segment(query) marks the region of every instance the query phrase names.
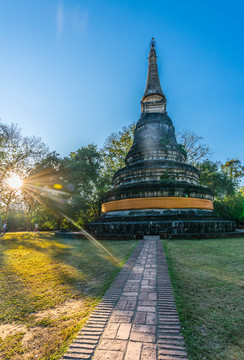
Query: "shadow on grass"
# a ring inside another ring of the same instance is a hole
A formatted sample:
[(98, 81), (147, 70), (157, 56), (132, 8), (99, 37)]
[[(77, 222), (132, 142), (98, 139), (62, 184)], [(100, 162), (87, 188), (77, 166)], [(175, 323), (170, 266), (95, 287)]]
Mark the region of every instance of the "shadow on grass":
[(7, 262), (3, 254), (1, 254), (0, 261), (0, 319), (0, 323), (13, 322), (18, 322), (20, 319), (25, 320), (30, 313), (37, 311), (37, 308), (31, 292), (26, 285), (24, 281), (13, 271), (9, 267)]
[[(61, 303), (68, 299), (74, 299), (81, 298), (88, 299), (101, 297), (114, 279), (122, 266), (121, 262), (116, 264), (99, 248), (95, 246), (87, 240), (59, 239), (47, 233), (34, 236), (33, 234), (9, 234), (0, 239), (0, 250), (1, 254), (0, 261), (0, 283), (5, 282), (8, 287), (0, 289), (0, 295), (8, 310), (2, 311), (1, 319), (5, 321), (10, 319), (15, 320), (22, 319), (29, 314)], [(112, 246), (103, 241), (103, 245), (107, 246), (113, 254), (115, 252), (122, 262), (126, 260), (135, 247), (136, 242), (130, 243), (126, 242), (117, 244)]]

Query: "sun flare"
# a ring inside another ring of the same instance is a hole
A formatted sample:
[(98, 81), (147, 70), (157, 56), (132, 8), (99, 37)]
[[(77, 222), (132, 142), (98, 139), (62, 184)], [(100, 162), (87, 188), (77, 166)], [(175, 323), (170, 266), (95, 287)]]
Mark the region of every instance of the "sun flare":
[(15, 175), (10, 176), (8, 180), (7, 181), (8, 185), (12, 188), (14, 189), (18, 189), (23, 185), (23, 181), (18, 175), (14, 174)]

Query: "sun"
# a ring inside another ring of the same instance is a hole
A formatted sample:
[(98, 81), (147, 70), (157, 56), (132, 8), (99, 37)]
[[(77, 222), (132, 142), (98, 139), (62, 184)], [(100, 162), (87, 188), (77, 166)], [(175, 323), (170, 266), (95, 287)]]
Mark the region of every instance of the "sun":
[(14, 174), (15, 175), (11, 175), (7, 181), (7, 183), (10, 187), (14, 189), (18, 189), (23, 185), (23, 181), (18, 175)]

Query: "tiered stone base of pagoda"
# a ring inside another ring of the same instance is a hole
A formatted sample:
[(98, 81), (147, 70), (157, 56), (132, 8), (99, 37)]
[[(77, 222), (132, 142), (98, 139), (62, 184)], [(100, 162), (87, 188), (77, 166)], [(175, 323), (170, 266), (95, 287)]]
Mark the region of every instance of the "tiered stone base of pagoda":
[(166, 237), (179, 237), (183, 238), (200, 237), (221, 237), (227, 234), (234, 233), (236, 229), (236, 225), (234, 221), (228, 221), (219, 219), (215, 213), (211, 210), (199, 209), (147, 209), (145, 210), (132, 210), (114, 211), (103, 213), (97, 222), (87, 224), (87, 229), (98, 238), (115, 239), (128, 239), (141, 238), (145, 235), (158, 235), (163, 238)]

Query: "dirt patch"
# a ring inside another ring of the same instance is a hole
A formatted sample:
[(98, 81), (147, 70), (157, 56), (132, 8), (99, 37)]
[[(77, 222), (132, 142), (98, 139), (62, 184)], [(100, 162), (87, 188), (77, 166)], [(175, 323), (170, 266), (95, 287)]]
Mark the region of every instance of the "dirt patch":
[(85, 301), (83, 300), (70, 300), (72, 301), (68, 301), (61, 305), (59, 305), (54, 308), (49, 309), (41, 311), (37, 313), (33, 313), (32, 315), (34, 316), (36, 320), (41, 320), (45, 318), (50, 318), (54, 320), (55, 319), (65, 316), (71, 316), (74, 314), (85, 310)]
[(3, 324), (1, 325), (0, 326), (0, 337), (4, 340), (7, 336), (17, 334), (15, 333), (22, 332), (26, 332), (27, 330), (27, 329), (25, 325), (11, 324)]
[[(31, 320), (28, 327), (27, 326), (13, 323), (11, 324), (4, 324), (0, 325), (0, 336), (3, 341), (9, 336), (17, 335), (19, 332), (25, 333), (21, 341), (21, 345), (24, 350), (24, 355), (17, 353), (13, 353), (11, 359), (16, 360), (25, 360), (43, 358), (46, 356), (46, 349), (55, 348), (69, 336), (69, 329), (71, 330), (82, 318), (81, 314), (85, 314), (87, 309), (86, 304), (84, 300), (71, 300), (50, 309), (31, 314)], [(0, 350), (0, 360), (3, 353)]]
[[(71, 316), (75, 314), (85, 310), (85, 304), (84, 300), (72, 300), (64, 303), (53, 308), (35, 313), (32, 314), (33, 318), (37, 321), (47, 318), (54, 320), (61, 318), (65, 316)], [(7, 336), (15, 334), (19, 332), (24, 332), (26, 333), (24, 337), (23, 341), (27, 341), (32, 338), (32, 333), (36, 331), (39, 327), (33, 328), (28, 328), (24, 325), (12, 323), (13, 324), (4, 324), (0, 325), (0, 337), (4, 340)]]

